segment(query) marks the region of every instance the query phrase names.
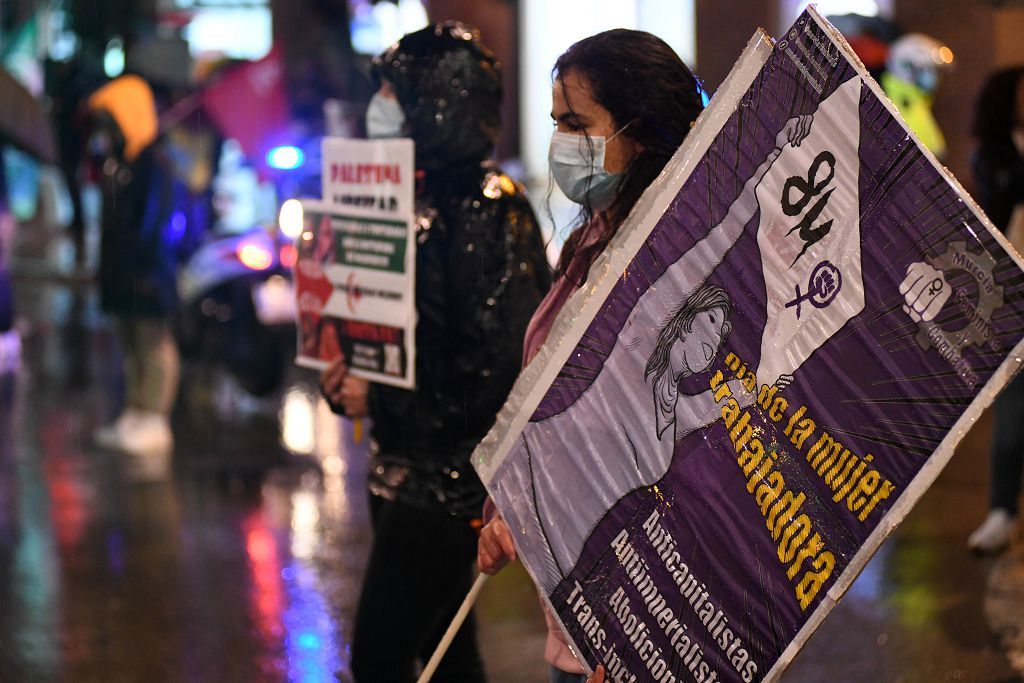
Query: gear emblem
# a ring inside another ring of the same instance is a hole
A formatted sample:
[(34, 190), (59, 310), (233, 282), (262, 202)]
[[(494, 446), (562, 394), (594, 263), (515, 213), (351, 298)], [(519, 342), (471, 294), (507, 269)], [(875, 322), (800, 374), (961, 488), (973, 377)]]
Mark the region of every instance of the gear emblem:
[(972, 300), (961, 290), (957, 290), (954, 303), (962, 308), (966, 322), (960, 328), (946, 329), (933, 322), (920, 322), (916, 341), (924, 351), (933, 347), (936, 335), (959, 352), (969, 345), (983, 346), (987, 344), (998, 346), (998, 341), (993, 336), (990, 323), (994, 312), (1004, 305), (1003, 287), (996, 284), (993, 271), (997, 263), (992, 256), (983, 252), (976, 253), (969, 251), (965, 241), (951, 242), (944, 253), (927, 259), (930, 265), (944, 274), (948, 280), (954, 272), (964, 272), (974, 280), (977, 286), (976, 302)]

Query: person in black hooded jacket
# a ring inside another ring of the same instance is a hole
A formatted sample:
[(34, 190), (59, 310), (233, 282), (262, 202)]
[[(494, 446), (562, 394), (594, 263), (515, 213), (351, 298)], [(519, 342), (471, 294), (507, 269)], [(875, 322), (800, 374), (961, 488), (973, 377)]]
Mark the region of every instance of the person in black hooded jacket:
[[(351, 667), (357, 681), (412, 681), (418, 661), (425, 664), (471, 586), (477, 541), (475, 527), (486, 493), (469, 461), (473, 448), (491, 427), (519, 372), (525, 326), (551, 283), (538, 223), (520, 187), (489, 160), (498, 137), (501, 94), (499, 67), (491, 53), (479, 43), (476, 31), (451, 21), (408, 34), (374, 61), (381, 87), (367, 110), (369, 137), (407, 136), (414, 139), (417, 177), (416, 388), (412, 391), (365, 382), (349, 375), (343, 357), (321, 375), (321, 389), (335, 411), (353, 417), (370, 416), (374, 446), (369, 470), (374, 541), (357, 612)], [(434, 677), (438, 681), (483, 681), (484, 675), (471, 618), (461, 629)]]

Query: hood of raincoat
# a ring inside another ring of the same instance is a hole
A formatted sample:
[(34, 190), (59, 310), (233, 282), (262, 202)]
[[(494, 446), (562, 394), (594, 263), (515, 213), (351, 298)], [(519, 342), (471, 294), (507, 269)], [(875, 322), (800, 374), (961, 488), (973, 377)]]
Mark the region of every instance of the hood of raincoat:
[(114, 119), (124, 139), (124, 155), (126, 160), (130, 162), (135, 160), (143, 150), (155, 140), (159, 132), (157, 111), (152, 90), (146, 81), (138, 76), (130, 75), (120, 77), (103, 86), (91, 95), (88, 100), (89, 111), (105, 111)]
[(408, 34), (374, 60), (374, 75), (391, 84), (406, 116), (406, 131), (416, 144), (416, 168), (433, 171), (460, 164), (482, 161), (491, 155), (500, 133), (500, 106), (502, 94), (500, 66), (491, 52), (480, 44), (477, 31), (458, 22), (446, 22)]

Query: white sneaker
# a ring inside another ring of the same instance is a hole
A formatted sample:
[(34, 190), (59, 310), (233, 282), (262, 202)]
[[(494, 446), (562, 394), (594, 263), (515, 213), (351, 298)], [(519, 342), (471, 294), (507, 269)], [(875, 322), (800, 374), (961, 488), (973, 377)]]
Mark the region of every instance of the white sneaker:
[(990, 511), (983, 523), (971, 534), (968, 540), (968, 547), (974, 552), (984, 554), (991, 554), (999, 552), (1007, 548), (1015, 535), (1016, 527), (1016, 518), (1004, 509), (997, 508)]
[(139, 456), (162, 455), (170, 454), (173, 449), (173, 436), (169, 421), (166, 416), (158, 413), (144, 412), (139, 412), (121, 433), (119, 448), (131, 455)]
[(21, 341), (20, 336), (17, 330), (12, 328), (6, 332), (0, 334), (0, 376), (7, 374), (14, 374), (20, 369), (21, 363)]
[(170, 477), (173, 446), (173, 436), (168, 419), (160, 413), (140, 413), (130, 429), (126, 431), (121, 450), (128, 456), (125, 463), (125, 472), (130, 480), (138, 482), (154, 482), (163, 481)]
[(97, 429), (93, 434), (94, 443), (100, 447), (115, 450), (121, 450), (125, 432), (132, 429), (140, 414), (136, 409), (127, 408), (112, 422)]
[(159, 413), (152, 413), (130, 408), (124, 411), (114, 422), (98, 429), (93, 436), (96, 444), (107, 449), (123, 451), (131, 455), (144, 456), (156, 454), (169, 454), (173, 448), (173, 436), (168, 419)]

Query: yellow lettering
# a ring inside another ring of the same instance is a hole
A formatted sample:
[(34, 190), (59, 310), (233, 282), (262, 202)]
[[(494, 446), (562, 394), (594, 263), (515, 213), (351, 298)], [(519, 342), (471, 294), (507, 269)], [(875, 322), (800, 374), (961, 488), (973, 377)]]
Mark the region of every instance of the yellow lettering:
[(726, 364), (733, 373), (738, 373), (739, 369), (743, 365), (740, 359), (734, 352), (730, 352), (727, 356), (725, 360)]
[(803, 418), (793, 431), (790, 437), (791, 442), (799, 449), (802, 449), (805, 441), (814, 433), (816, 426), (815, 422), (809, 418)]
[(778, 546), (778, 556), (781, 561), (785, 563), (792, 561), (796, 554), (798, 548), (805, 542), (811, 531), (811, 521), (806, 514), (800, 514), (787, 525)]
[(887, 499), (895, 490), (895, 486), (886, 479), (879, 488), (872, 495), (870, 500), (858, 516), (858, 519), (863, 522), (881, 500)]
[(783, 477), (778, 471), (769, 473), (766, 479), (761, 482), (754, 494), (755, 500), (760, 507), (762, 514), (766, 516), (768, 509), (775, 501), (779, 499), (785, 489), (785, 482)]
[(730, 397), (722, 407), (721, 412), (724, 421), (727, 427), (731, 428), (741, 412), (738, 402), (734, 398)]
[(835, 564), (834, 555), (829, 551), (823, 551), (812, 563), (817, 571), (806, 573), (796, 588), (796, 593), (802, 610), (806, 610), (831, 574)]
[(759, 439), (753, 439), (739, 455), (737, 461), (743, 471), (745, 477), (749, 479), (750, 475), (759, 464), (764, 456), (763, 446)]
[(812, 446), (807, 455), (807, 460), (820, 476), (824, 476), (825, 473), (831, 466), (839, 452), (842, 448), (842, 444), (834, 440), (827, 432), (823, 432), (816, 443)]
[(743, 385), (746, 390), (751, 393), (755, 392), (757, 389), (756, 378), (753, 372), (748, 372), (742, 380)]
[(860, 479), (855, 490), (847, 497), (847, 507), (852, 512), (856, 512), (862, 508), (867, 502), (878, 486), (882, 479), (880, 473), (874, 470), (870, 470)]
[(780, 396), (774, 399), (768, 413), (770, 419), (777, 423), (781, 421), (788, 407), (788, 401)]
[(792, 580), (796, 576), (806, 559), (816, 557), (824, 548), (824, 543), (819, 533), (815, 532), (809, 541), (798, 549), (794, 562), (787, 571), (787, 577)]

